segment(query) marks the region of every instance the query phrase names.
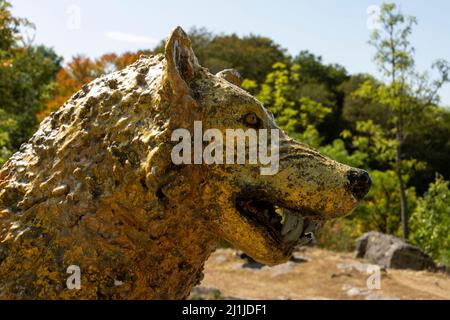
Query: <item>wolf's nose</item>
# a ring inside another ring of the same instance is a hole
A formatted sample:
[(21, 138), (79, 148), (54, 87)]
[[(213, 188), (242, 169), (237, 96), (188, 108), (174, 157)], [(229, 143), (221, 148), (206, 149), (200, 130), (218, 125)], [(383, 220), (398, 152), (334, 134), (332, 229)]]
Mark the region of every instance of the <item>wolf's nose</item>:
[(369, 191), (372, 184), (372, 181), (369, 174), (364, 170), (352, 170), (347, 173), (348, 177), (350, 190), (357, 200), (362, 200), (365, 196)]

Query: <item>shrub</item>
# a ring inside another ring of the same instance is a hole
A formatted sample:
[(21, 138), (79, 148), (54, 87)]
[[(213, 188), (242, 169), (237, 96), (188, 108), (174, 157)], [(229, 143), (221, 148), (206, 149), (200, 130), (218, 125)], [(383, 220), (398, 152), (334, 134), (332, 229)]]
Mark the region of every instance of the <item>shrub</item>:
[(449, 181), (445, 181), (441, 176), (437, 176), (435, 182), (429, 185), (429, 189), (423, 197), (418, 200), (418, 204), (416, 209), (411, 217), (411, 228), (412, 226), (411, 241), (421, 247), (431, 256), (436, 260), (450, 267), (450, 198)]

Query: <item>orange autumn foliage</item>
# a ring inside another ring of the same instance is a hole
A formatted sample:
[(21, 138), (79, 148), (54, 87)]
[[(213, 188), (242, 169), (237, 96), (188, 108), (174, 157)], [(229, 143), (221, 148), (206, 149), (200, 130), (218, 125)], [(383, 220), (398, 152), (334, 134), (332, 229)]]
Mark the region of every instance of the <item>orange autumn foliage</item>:
[(82, 86), (90, 82), (101, 75), (116, 71), (124, 68), (138, 59), (141, 54), (151, 54), (151, 51), (138, 51), (136, 52), (127, 52), (120, 55), (113, 53), (105, 54), (95, 59), (88, 58), (82, 55), (74, 56), (71, 61), (59, 70), (56, 76), (52, 98), (47, 101), (44, 109), (40, 110), (37, 115), (40, 122), (52, 112), (56, 110), (61, 106), (76, 92), (82, 88)]

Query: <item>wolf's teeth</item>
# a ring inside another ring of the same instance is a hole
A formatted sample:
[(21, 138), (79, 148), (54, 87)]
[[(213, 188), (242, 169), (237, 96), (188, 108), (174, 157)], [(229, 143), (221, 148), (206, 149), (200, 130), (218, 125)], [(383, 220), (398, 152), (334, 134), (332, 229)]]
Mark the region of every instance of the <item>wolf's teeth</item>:
[[(303, 236), (299, 239), (297, 244), (300, 245), (306, 245), (310, 243), (312, 241), (313, 237), (314, 236), (310, 236), (304, 235), (306, 236)], [(310, 233), (309, 235), (311, 235)]]
[(304, 233), (306, 234), (310, 233), (314, 233), (316, 230), (316, 228), (317, 224), (315, 222), (311, 221), (310, 221), (306, 228)]
[(291, 230), (295, 228), (298, 222), (297, 218), (293, 215), (288, 213), (284, 213), (283, 224), (282, 231), (281, 229), (281, 234), (284, 235), (288, 233)]
[(285, 240), (290, 241), (297, 241), (300, 237), (302, 233), (303, 227), (303, 222), (302, 220), (298, 220), (299, 222), (296, 227), (288, 232), (285, 236)]
[(298, 240), (303, 230), (304, 222), (303, 223), (303, 218), (300, 216), (294, 215), (290, 213), (286, 213), (285, 216), (284, 220), (285, 220), (282, 228), (281, 233), (287, 241), (293, 241)]

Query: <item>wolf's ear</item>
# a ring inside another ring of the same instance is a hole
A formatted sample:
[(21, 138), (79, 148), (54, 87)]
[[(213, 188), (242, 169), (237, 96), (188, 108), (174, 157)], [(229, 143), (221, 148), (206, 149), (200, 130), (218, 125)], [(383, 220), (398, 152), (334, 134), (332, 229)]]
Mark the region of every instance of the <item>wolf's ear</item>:
[(233, 84), (239, 87), (241, 86), (243, 80), (242, 77), (238, 71), (234, 69), (226, 69), (222, 71), (221, 71), (215, 75), (217, 76), (224, 79)]
[(172, 90), (176, 93), (188, 92), (191, 81), (194, 79), (196, 73), (200, 66), (191, 46), (191, 42), (188, 36), (181, 27), (178, 27), (173, 30), (166, 43), (165, 50), (165, 56), (167, 63), (167, 69), (166, 71)]

